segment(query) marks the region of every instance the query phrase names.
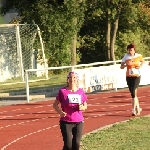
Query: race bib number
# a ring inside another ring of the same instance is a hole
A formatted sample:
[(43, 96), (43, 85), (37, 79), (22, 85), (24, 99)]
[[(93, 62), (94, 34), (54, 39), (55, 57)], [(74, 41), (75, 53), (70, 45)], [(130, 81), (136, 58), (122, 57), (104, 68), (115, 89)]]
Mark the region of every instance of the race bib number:
[(69, 103), (74, 103), (81, 104), (81, 95), (77, 94), (68, 94)]
[(139, 69), (131, 68), (133, 69), (129, 69), (129, 75), (140, 75), (140, 73)]

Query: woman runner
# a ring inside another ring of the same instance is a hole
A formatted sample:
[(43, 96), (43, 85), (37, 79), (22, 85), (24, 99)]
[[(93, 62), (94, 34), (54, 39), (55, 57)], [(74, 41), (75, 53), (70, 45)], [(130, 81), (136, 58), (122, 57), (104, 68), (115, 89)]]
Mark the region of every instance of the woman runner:
[[(78, 89), (79, 79), (78, 74), (74, 72), (70, 72), (67, 77), (67, 86), (60, 89), (57, 96), (56, 95), (56, 100), (54, 101), (53, 106), (55, 110), (60, 116), (60, 128), (62, 135), (64, 144), (63, 149), (64, 150), (79, 150), (80, 146), (80, 142), (82, 135), (83, 128), (84, 122), (84, 118), (82, 112), (83, 111), (86, 109), (87, 109), (87, 97), (84, 92), (83, 89), (79, 88)], [(60, 107), (59, 105), (60, 103)]]
[(137, 90), (139, 86), (141, 77), (140, 69), (143, 65), (144, 64), (144, 60), (141, 54), (136, 53), (135, 45), (131, 43), (127, 47), (127, 52), (124, 56), (122, 60), (120, 68), (123, 69), (126, 67), (127, 67), (126, 76), (126, 80), (132, 99), (132, 114), (133, 116), (140, 115), (140, 112), (143, 110), (140, 108), (139, 101), (137, 95)]

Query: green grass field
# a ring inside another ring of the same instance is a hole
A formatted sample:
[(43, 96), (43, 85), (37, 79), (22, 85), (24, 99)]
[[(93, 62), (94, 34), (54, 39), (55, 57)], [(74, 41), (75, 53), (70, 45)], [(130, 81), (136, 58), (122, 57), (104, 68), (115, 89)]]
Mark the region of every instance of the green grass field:
[(130, 119), (129, 121), (113, 125), (112, 127), (105, 129), (100, 130), (94, 133), (92, 133), (82, 138), (82, 146), (81, 150), (150, 150), (150, 126), (149, 121), (150, 123), (150, 117), (140, 117), (138, 118)]
[(0, 24), (4, 24), (5, 23), (4, 19), (0, 14)]
[[(42, 78), (44, 79), (36, 78), (34, 79), (32, 78), (29, 83), (30, 90), (33, 90), (45, 88), (54, 88), (60, 86), (58, 87), (65, 85), (66, 83), (66, 73), (59, 75), (52, 75), (51, 74), (50, 79), (46, 79)], [(26, 90), (26, 86), (25, 82), (17, 82), (20, 80), (15, 79), (13, 80), (8, 81), (10, 82), (4, 83), (0, 83), (0, 92), (3, 93), (11, 92), (20, 91), (24, 91)], [(31, 81), (32, 79), (32, 83)]]

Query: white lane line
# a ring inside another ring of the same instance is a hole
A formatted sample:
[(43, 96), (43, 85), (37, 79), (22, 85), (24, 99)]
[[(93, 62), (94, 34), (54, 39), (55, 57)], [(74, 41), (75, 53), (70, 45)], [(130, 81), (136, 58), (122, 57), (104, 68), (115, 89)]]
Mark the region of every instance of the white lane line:
[[(23, 124), (36, 121), (45, 119), (49, 118), (49, 116), (46, 117), (40, 118), (39, 118), (31, 120), (24, 121), (22, 122), (9, 125), (8, 125), (1, 127), (0, 128), (0, 129), (7, 128), (13, 126), (18, 126), (16, 125), (20, 124), (18, 125)], [(57, 115), (55, 116), (50, 116), (50, 117), (55, 118), (59, 116)], [(13, 117), (15, 116), (11, 116), (9, 117)], [(2, 119), (4, 119), (3, 117)], [(19, 115), (18, 114), (18, 116), (19, 116)], [(8, 116), (7, 115), (7, 117), (8, 117)], [(0, 117), (0, 119), (1, 119), (1, 118)]]
[(1, 112), (0, 113), (0, 114), (8, 112), (9, 111), (3, 111)]
[(16, 110), (11, 110), (13, 111), (17, 111), (22, 109), (14, 109)]
[(119, 101), (119, 102), (123, 100), (117, 100), (115, 101)]
[(3, 147), (2, 146), (1, 150), (5, 150), (6, 148), (20, 140), (29, 136), (43, 131), (48, 130), (52, 128), (59, 126), (57, 125), (53, 125), (55, 126), (45, 128), (40, 130), (29, 133), (25, 135), (14, 140)]
[(12, 116), (1, 116), (0, 119), (4, 119), (8, 117), (9, 118), (14, 117)]
[(119, 96), (117, 97), (122, 96), (130, 95), (129, 92), (128, 94), (118, 95), (117, 94), (112, 96), (106, 96), (102, 98), (113, 98)]
[(38, 107), (33, 107), (36, 108), (41, 108), (45, 106), (36, 106)]
[[(40, 108), (45, 107), (43, 106), (40, 106), (36, 107), (29, 108), (31, 107), (29, 107), (21, 109), (16, 109), (9, 111), (4, 111), (0, 112), (0, 114), (6, 113), (10, 112), (9, 113), (12, 111), (13, 112), (20, 111), (24, 109), (29, 110), (29, 109)], [(47, 104), (49, 105), (45, 105), (49, 107), (53, 105), (51, 104), (52, 105)]]
[(0, 119), (2, 120), (3, 119), (12, 118), (18, 116), (16, 117), (20, 116), (18, 117), (26, 115), (24, 114), (18, 114), (20, 115), (10, 116), (2, 116)]
[(45, 113), (47, 111), (41, 111), (39, 112), (35, 112), (40, 114), (41, 113)]

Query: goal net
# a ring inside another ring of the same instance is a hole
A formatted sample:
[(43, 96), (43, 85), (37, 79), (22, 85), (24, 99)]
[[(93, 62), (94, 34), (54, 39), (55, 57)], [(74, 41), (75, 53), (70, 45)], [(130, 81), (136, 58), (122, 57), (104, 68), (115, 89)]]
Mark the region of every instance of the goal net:
[(24, 70), (29, 69), (37, 69), (37, 59), (42, 60), (43, 64), (43, 68), (45, 67), (46, 63), (43, 45), (39, 27), (35, 24), (4, 24), (0, 25), (0, 82), (5, 82), (5, 83), (10, 81), (15, 82), (24, 81)]

